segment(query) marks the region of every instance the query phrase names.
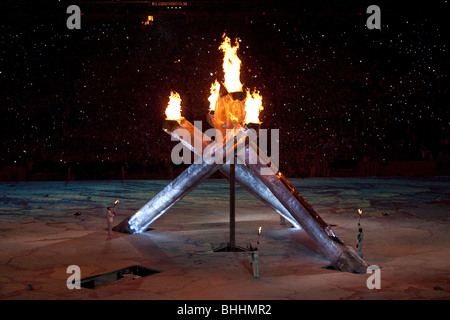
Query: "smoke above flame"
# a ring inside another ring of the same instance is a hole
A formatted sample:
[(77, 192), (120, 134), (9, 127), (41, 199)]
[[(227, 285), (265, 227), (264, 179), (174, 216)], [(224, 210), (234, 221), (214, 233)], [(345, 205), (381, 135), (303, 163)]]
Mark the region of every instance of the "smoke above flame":
[(169, 102), (165, 112), (167, 121), (168, 120), (177, 120), (177, 121), (181, 119), (181, 100), (182, 102), (180, 95), (176, 92), (171, 91), (170, 97), (169, 98)]

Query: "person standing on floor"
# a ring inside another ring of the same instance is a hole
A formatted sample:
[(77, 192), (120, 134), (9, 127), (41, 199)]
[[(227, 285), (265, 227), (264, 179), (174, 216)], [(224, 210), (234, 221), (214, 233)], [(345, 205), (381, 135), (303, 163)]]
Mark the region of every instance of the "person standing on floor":
[(255, 248), (253, 248), (251, 247), (252, 252), (251, 257), (251, 263), (252, 265), (254, 278), (259, 278), (259, 258), (258, 247), (260, 243), (260, 236), (262, 231), (262, 227), (259, 227), (258, 231), (258, 235), (257, 244)]
[(363, 231), (361, 227), (359, 227), (359, 232), (357, 236), (357, 243), (356, 245), (357, 253), (362, 259), (363, 257), (363, 249), (362, 244), (363, 238), (364, 236)]
[(115, 206), (113, 212), (111, 212), (111, 208), (109, 207), (107, 207), (107, 218), (108, 232), (108, 236), (112, 235), (111, 234), (113, 221), (115, 214)]
[(363, 211), (360, 209), (358, 209), (359, 218), (358, 221), (358, 231), (356, 248), (357, 250), (357, 254), (362, 258), (363, 258), (362, 243), (364, 235), (360, 223)]
[(253, 272), (254, 278), (259, 278), (259, 262), (258, 249), (256, 246), (252, 252), (251, 257)]

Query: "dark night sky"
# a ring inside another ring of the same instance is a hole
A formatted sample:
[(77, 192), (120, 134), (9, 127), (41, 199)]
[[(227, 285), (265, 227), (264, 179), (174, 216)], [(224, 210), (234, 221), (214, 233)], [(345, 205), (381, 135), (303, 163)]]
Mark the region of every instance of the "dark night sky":
[[(154, 9), (148, 6), (124, 3), (88, 4), (81, 2), (45, 1), (7, 1), (1, 13), (0, 38), (1, 124), (0, 165), (25, 164), (31, 161), (36, 164), (59, 165), (81, 162), (108, 162), (139, 165), (157, 163), (169, 157), (173, 143), (161, 128), (170, 89), (179, 92), (183, 101), (183, 115), (191, 121), (206, 119), (210, 84), (217, 78), (222, 79), (222, 55), (218, 49), (223, 31), (241, 40), (239, 54), (242, 60), (241, 79), (245, 86), (260, 90), (263, 97), (263, 126), (280, 128), (282, 161), (292, 158), (326, 158), (332, 161), (356, 161), (365, 155), (377, 160), (422, 160), (424, 155), (443, 158), (450, 157), (448, 86), (448, 48), (445, 40), (448, 30), (445, 14), (449, 8), (447, 1), (436, 1), (432, 5), (401, 3), (394, 7), (388, 2), (375, 2), (381, 9), (382, 31), (366, 29), (366, 8), (373, 2), (351, 1), (332, 5), (327, 2), (274, 4), (269, 1), (230, 2), (214, 1), (188, 1), (188, 7), (180, 9), (159, 8), (153, 26), (143, 28), (141, 20)], [(65, 11), (69, 4), (79, 4), (83, 13), (81, 30), (68, 30), (65, 23), (68, 16)]]

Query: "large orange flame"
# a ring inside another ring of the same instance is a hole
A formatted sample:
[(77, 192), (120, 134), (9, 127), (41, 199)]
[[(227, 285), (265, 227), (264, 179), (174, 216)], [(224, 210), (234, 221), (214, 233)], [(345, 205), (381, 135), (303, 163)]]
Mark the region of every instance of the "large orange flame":
[(224, 34), (223, 37), (223, 41), (219, 48), (224, 52), (223, 66), (223, 70), (225, 75), (225, 82), (224, 84), (228, 92), (242, 92), (242, 85), (240, 81), (240, 71), (241, 61), (237, 55), (237, 49), (239, 48), (239, 44), (236, 39), (234, 47), (231, 43), (231, 39)]
[(176, 92), (171, 92), (171, 94), (169, 98), (169, 102), (165, 112), (167, 121), (168, 120), (177, 120), (177, 121), (181, 119), (181, 100), (180, 95)]
[[(263, 110), (262, 103), (262, 97), (256, 90), (252, 93), (247, 89), (245, 101), (236, 100), (230, 95), (224, 96), (219, 99), (220, 83), (216, 80), (211, 86), (209, 100), (210, 104), (209, 111), (215, 111), (214, 120), (214, 125), (224, 127), (234, 126), (238, 123), (255, 123), (260, 124), (259, 117), (260, 110)], [(224, 53), (223, 63), (224, 77), (224, 86), (229, 93), (242, 92), (244, 87), (240, 81), (240, 71), (241, 61), (237, 55), (237, 51), (240, 46), (236, 38), (234, 46), (233, 46), (229, 37), (228, 38), (224, 32), (223, 37), (223, 41), (219, 47)]]

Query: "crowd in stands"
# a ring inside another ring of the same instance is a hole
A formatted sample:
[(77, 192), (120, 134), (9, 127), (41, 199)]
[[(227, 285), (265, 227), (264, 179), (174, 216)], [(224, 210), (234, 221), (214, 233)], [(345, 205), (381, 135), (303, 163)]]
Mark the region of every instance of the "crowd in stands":
[(71, 32), (56, 26), (29, 25), (16, 34), (7, 25), (2, 25), (2, 43), (11, 41), (13, 49), (7, 52), (8, 67), (0, 74), (7, 83), (3, 97), (1, 159), (3, 165), (28, 165), (29, 171), (82, 166), (87, 163), (114, 164), (131, 172), (162, 172), (170, 166), (170, 151), (175, 144), (161, 128), (170, 91), (178, 91), (182, 100), (182, 115), (191, 121), (203, 119), (206, 129), (209, 89), (215, 79), (223, 80), (222, 52), (218, 50), (224, 32), (233, 39), (239, 39), (239, 55), (242, 61), (241, 80), (245, 87), (258, 90), (263, 97), (262, 128), (276, 128), (280, 130), (280, 166), (291, 176), (329, 176), (336, 168), (356, 168), (361, 161), (434, 160), (440, 168), (450, 168), (450, 131), (448, 109), (443, 99), (448, 93), (447, 83), (448, 57), (441, 34), (418, 18), (410, 29), (402, 33), (393, 28), (375, 35), (351, 22), (341, 25), (336, 22), (324, 27), (322, 19), (311, 25), (299, 19), (263, 14), (238, 18), (231, 22), (213, 15), (200, 22), (182, 15), (158, 17), (149, 25), (111, 21), (84, 23), (82, 30)]

